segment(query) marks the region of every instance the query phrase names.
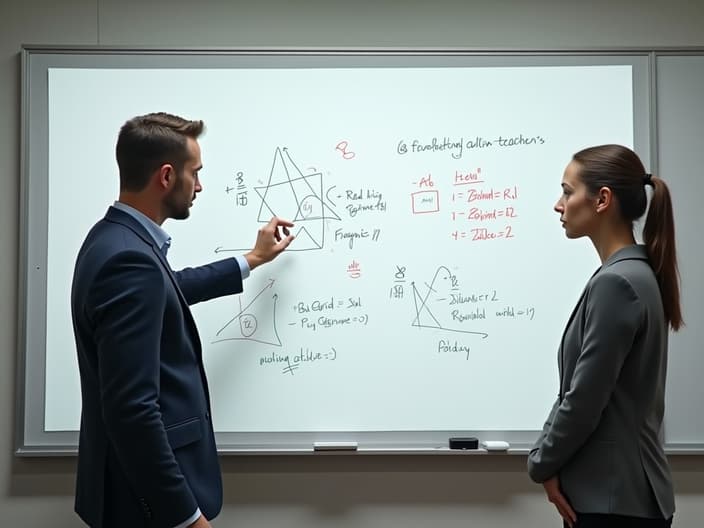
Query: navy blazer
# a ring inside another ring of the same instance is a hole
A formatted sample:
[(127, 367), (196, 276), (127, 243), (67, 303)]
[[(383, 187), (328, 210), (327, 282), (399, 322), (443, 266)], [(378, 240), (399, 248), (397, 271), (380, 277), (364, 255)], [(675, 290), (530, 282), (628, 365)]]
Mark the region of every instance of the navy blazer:
[(589, 281), (567, 324), (559, 350), (560, 394), (528, 459), (529, 475), (538, 483), (558, 474), (562, 490), (578, 513), (600, 513), (656, 518), (670, 518), (674, 511), (674, 494), (670, 471), (663, 445), (663, 422), (668, 343), (668, 330), (659, 288), (644, 247), (633, 245), (621, 249), (609, 257)]
[(82, 404), (75, 508), (80, 517), (90, 526), (106, 528), (116, 526), (170, 528), (184, 521), (199, 508), (208, 519), (217, 516), (222, 505), (222, 484), (213, 431), (207, 382), (203, 365), (201, 343), (188, 305), (213, 298), (242, 291), (241, 271), (233, 258), (174, 273), (151, 237), (139, 222), (128, 214), (111, 207), (104, 218), (95, 225), (87, 236), (77, 257), (71, 295), (72, 314), (81, 380)]

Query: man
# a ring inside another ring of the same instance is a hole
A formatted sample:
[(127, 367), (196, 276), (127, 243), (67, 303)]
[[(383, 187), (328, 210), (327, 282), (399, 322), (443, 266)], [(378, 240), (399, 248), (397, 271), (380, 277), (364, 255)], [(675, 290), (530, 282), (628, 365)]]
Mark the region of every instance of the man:
[(259, 231), (254, 249), (245, 255), (178, 272), (171, 271), (164, 253), (171, 240), (160, 226), (167, 218), (186, 219), (196, 194), (203, 190), (197, 174), (202, 166), (198, 138), (203, 129), (203, 121), (189, 121), (173, 115), (161, 113), (135, 117), (123, 125), (115, 148), (120, 174), (120, 197), (88, 234), (76, 261), (71, 302), (82, 389), (82, 410), (75, 509), (81, 518), (92, 527), (205, 528), (222, 506), (222, 485), (210, 413), (210, 404), (199, 336), (188, 305), (242, 291), (242, 282), (250, 270), (277, 257), (294, 239), (289, 233), (290, 222), (275, 218)]

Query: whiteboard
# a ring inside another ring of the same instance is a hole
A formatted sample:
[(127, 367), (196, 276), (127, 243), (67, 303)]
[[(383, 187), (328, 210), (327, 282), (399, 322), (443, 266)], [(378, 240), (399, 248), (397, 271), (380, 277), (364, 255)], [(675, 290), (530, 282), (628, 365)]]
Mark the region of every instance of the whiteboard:
[[(167, 221), (163, 226), (173, 238), (169, 259), (174, 270), (245, 252), (252, 246), (259, 226), (275, 214), (295, 221), (296, 240), (278, 260), (255, 270), (245, 282), (245, 293), (194, 305), (211, 389), (213, 420), (221, 450), (305, 449), (312, 440), (351, 439), (388, 447), (435, 446), (450, 433), (489, 434), (528, 446), (541, 426), (557, 393), (556, 351), (566, 319), (599, 259), (587, 240), (567, 241), (552, 206), (559, 195), (562, 172), (574, 151), (599, 143), (621, 143), (648, 151), (648, 127), (638, 127), (644, 64), (633, 57), (513, 57), (505, 63), (474, 57), (408, 57), (287, 55), (230, 57), (227, 67), (214, 67), (199, 56), (181, 58), (181, 64), (138, 64), (146, 55), (108, 55), (85, 64), (58, 64), (54, 56), (44, 64), (46, 108), (33, 133), (46, 135), (46, 165), (29, 173), (28, 216), (40, 215), (37, 205), (46, 199), (45, 234), (28, 226), (28, 285), (40, 274), (44, 304), (28, 306), (28, 349), (35, 335), (44, 359), (41, 401), (24, 409), (42, 424), (37, 432), (25, 418), (25, 447), (73, 448), (80, 418), (80, 389), (70, 317), (69, 293), (74, 259), (84, 236), (117, 197), (118, 176), (113, 154), (117, 132), (127, 118), (156, 110), (204, 120), (208, 131), (201, 139), (204, 167), (200, 174), (203, 187), (186, 222)], [(44, 154), (30, 132), (30, 150)]]

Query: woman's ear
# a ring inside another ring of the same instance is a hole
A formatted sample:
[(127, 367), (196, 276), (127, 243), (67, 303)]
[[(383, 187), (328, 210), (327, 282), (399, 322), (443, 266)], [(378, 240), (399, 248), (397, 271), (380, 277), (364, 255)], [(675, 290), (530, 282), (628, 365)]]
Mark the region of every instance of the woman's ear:
[(612, 203), (614, 198), (612, 190), (608, 187), (601, 187), (597, 193), (596, 210), (599, 213), (608, 210)]

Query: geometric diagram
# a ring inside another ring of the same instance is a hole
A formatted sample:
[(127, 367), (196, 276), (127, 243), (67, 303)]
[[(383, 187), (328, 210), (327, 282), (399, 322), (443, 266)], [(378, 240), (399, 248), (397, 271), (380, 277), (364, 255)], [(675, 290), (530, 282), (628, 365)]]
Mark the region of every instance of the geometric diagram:
[[(429, 300), (433, 302), (446, 302), (448, 297), (447, 293), (458, 290), (455, 277), (447, 267), (440, 266), (437, 270), (430, 284), (424, 284), (427, 288), (427, 293), (422, 297), (416, 286), (415, 282), (412, 283), (416, 315), (411, 325), (420, 328), (430, 328), (453, 332), (479, 335), (483, 338), (489, 337), (486, 332), (476, 331), (472, 331), (456, 328), (452, 328), (453, 323), (447, 320), (444, 324), (433, 312), (429, 306)], [(442, 280), (443, 283), (436, 284), (438, 280)]]
[[(289, 354), (280, 359), (284, 360), (287, 365), (282, 369), (282, 373), (294, 375), (294, 371), (298, 369), (303, 364), (312, 359), (310, 358), (306, 358), (302, 350), (301, 353), (294, 356), (294, 362), (292, 365)], [(337, 357), (337, 352), (334, 347), (331, 347), (331, 352), (316, 353), (313, 360), (330, 360), (334, 361)]]
[[(299, 251), (318, 250), (323, 248), (326, 220), (341, 220), (339, 216), (325, 203), (325, 199), (332, 204), (332, 202), (327, 195), (335, 186), (323, 191), (323, 175), (319, 172), (304, 175), (291, 158), (286, 147), (280, 150), (277, 146), (268, 180), (266, 185), (254, 188), (261, 200), (257, 221), (261, 223), (268, 223), (272, 216), (287, 219), (295, 223), (294, 231), (295, 239), (286, 251)], [(225, 249), (219, 246), (214, 252), (245, 251), (251, 248), (233, 249)]]
[(231, 340), (247, 340), (275, 346), (282, 346), (276, 327), (276, 306), (278, 298), (278, 293), (272, 296), (264, 295), (274, 284), (274, 279), (270, 279), (267, 285), (246, 306), (242, 307), (242, 296), (238, 297), (240, 308), (239, 312), (216, 333), (216, 339), (212, 343)]
[(290, 157), (287, 148), (281, 149), (277, 147), (267, 185), (254, 188), (262, 200), (257, 220), (262, 223), (267, 223), (272, 216), (289, 219), (297, 225), (296, 243), (291, 245), (288, 251), (300, 251), (324, 248), (325, 219), (341, 220), (324, 201), (323, 176), (320, 172), (304, 175)]

